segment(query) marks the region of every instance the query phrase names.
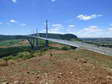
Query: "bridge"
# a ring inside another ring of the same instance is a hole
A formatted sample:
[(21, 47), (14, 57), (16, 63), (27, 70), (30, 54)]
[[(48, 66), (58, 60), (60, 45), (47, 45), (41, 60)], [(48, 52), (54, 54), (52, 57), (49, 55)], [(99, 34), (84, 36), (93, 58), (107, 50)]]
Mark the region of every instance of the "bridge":
[(38, 49), (39, 47), (38, 40), (41, 39), (46, 41), (45, 46), (47, 49), (48, 45), (48, 41), (56, 42), (57, 43), (64, 44), (70, 46), (77, 47), (78, 48), (85, 49), (95, 52), (110, 56), (112, 56), (112, 49), (110, 48), (109, 48), (98, 46), (91, 44), (84, 43), (80, 41), (71, 41), (58, 39), (50, 38), (48, 38), (48, 23), (46, 20), (46, 37), (40, 37), (38, 34), (38, 32), (36, 35), (26, 36), (23, 37), (27, 37), (28, 40), (33, 50), (34, 49)]

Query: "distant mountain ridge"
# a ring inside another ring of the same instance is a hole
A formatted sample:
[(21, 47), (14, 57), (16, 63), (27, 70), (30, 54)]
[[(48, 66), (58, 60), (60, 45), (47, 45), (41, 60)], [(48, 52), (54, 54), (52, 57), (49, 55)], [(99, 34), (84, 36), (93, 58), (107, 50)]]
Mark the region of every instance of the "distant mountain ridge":
[[(77, 39), (78, 37), (76, 35), (72, 34), (57, 34), (49, 33), (48, 35), (48, 39), (49, 38), (62, 39), (69, 40), (73, 39)], [(39, 36), (42, 37), (46, 37), (46, 34), (44, 33), (39, 33)]]
[(20, 35), (0, 35), (0, 41), (8, 40), (21, 39), (25, 39)]
[[(55, 34), (49, 33), (48, 36), (48, 38), (60, 39), (69, 40), (74, 39), (78, 39), (78, 37), (76, 35), (72, 34)], [(24, 39), (26, 38), (21, 35), (0, 35), (0, 41), (4, 40), (8, 40), (19, 39)], [(42, 37), (46, 37), (46, 34), (44, 33), (39, 33), (39, 36)], [(35, 35), (37, 34), (32, 34)]]

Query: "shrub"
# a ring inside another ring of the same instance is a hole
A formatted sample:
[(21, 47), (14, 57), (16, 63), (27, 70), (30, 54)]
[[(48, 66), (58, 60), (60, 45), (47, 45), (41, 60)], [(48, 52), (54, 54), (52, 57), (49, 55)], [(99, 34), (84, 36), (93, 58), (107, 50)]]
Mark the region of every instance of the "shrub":
[(5, 60), (0, 60), (0, 66), (8, 66), (8, 62)]
[(66, 46), (65, 46), (60, 49), (64, 50), (69, 50), (70, 48)]
[(29, 59), (33, 57), (33, 55), (30, 55), (32, 54), (26, 51), (24, 52), (18, 53), (16, 57), (16, 58)]

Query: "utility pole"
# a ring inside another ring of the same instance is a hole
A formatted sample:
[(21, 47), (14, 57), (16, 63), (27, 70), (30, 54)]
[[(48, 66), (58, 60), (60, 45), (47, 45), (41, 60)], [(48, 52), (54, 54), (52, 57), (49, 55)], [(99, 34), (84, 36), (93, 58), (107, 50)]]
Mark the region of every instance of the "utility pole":
[(46, 20), (46, 44), (45, 45), (47, 49), (48, 47), (48, 20)]

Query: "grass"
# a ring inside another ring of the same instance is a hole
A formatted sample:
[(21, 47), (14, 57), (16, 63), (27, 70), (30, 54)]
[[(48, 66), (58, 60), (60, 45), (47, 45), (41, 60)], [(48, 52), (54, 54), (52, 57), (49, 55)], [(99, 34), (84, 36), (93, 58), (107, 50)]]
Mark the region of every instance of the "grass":
[[(76, 51), (78, 58), (82, 58), (86, 59), (90, 62), (93, 63), (104, 66), (105, 67), (112, 68), (112, 57), (110, 56), (108, 56), (101, 54), (90, 51), (81, 49), (77, 51)], [(72, 52), (72, 54), (73, 54), (73, 53)]]
[(3, 58), (4, 60), (4, 58), (8, 60), (15, 59), (19, 59), (20, 58), (24, 60), (26, 59), (30, 59), (30, 58), (34, 57), (30, 52), (26, 51), (22, 52), (17, 53), (17, 55), (13, 56), (15, 55), (11, 55)]
[[(0, 48), (0, 58), (3, 58), (5, 61), (10, 60), (22, 59), (24, 60), (29, 59), (36, 56), (41, 56), (50, 50), (57, 50), (61, 51), (59, 50), (66, 51), (72, 51), (71, 53), (67, 54), (66, 53), (60, 54), (52, 54), (53, 56), (57, 56), (62, 59), (65, 58), (75, 58), (73, 59), (78, 58), (83, 58), (88, 60), (94, 63), (100, 64), (107, 67), (112, 68), (112, 58), (108, 56), (104, 56), (104, 55), (89, 51), (85, 50), (77, 50), (79, 51), (75, 50), (77, 51), (73, 50), (77, 48), (69, 46), (64, 45), (61, 47), (55, 47), (49, 46), (49, 48), (48, 49), (44, 48), (45, 42), (46, 41), (40, 40), (39, 41), (39, 42), (41, 50), (34, 50), (36, 51), (31, 50), (29, 46), (25, 46), (13, 47), (4, 48)], [(12, 40), (12, 41), (11, 43), (11, 39), (10, 41), (1, 42), (0, 45), (2, 45), (6, 46), (10, 44), (11, 45), (14, 43), (18, 44), (19, 41), (18, 40), (16, 41), (17, 40)], [(46, 63), (46, 61), (44, 65), (43, 63), (43, 66), (47, 66), (47, 65), (49, 62)], [(54, 42), (48, 42), (51, 44)]]
[(16, 44), (20, 42), (22, 40), (6, 40), (8, 41), (4, 41), (0, 42), (0, 46), (11, 46)]
[(19, 52), (26, 51), (30, 48), (27, 46), (22, 46), (20, 47), (14, 47), (4, 48), (0, 48), (0, 58), (4, 57), (5, 56), (14, 55)]

